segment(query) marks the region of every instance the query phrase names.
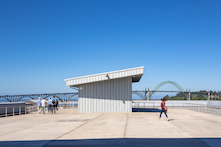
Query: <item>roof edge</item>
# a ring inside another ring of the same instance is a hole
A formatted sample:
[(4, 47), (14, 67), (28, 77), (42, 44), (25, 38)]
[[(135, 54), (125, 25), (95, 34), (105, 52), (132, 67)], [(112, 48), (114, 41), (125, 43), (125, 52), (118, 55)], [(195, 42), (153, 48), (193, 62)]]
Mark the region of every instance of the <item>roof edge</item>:
[(64, 81), (68, 81), (69, 80), (81, 78), (94, 76), (102, 74), (108, 74), (118, 72), (131, 70), (135, 69), (139, 69), (143, 68), (144, 70), (144, 66), (140, 66), (140, 67), (131, 68), (120, 70), (113, 71), (101, 73), (89, 75), (83, 76), (72, 78), (65, 79)]

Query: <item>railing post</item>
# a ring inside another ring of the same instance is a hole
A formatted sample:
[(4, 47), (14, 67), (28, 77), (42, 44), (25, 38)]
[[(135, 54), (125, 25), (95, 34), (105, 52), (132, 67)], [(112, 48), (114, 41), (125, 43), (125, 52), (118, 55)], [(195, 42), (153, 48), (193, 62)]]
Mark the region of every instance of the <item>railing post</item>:
[(21, 106), (19, 106), (19, 115), (21, 115)]
[(188, 98), (189, 102), (191, 98), (190, 95), (190, 90), (189, 88)]
[(13, 108), (13, 117), (14, 115), (14, 106)]
[(26, 107), (25, 105), (25, 115), (26, 113), (27, 105)]
[(7, 117), (7, 106), (5, 109), (5, 117)]

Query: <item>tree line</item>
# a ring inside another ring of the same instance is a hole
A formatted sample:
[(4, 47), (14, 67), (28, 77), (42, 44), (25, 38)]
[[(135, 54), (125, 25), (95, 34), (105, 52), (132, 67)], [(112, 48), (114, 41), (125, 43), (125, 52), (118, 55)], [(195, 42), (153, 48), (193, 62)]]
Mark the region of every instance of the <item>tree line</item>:
[[(214, 96), (218, 97), (219, 95), (219, 100), (221, 100), (221, 91), (215, 92), (217, 91), (211, 91), (202, 90), (195, 92), (191, 92), (191, 100), (207, 100), (208, 98), (208, 93), (210, 93), (211, 97)], [(188, 100), (189, 98), (189, 93), (187, 92), (179, 92), (181, 93), (177, 93), (175, 96), (171, 96), (167, 95), (163, 97), (163, 99), (170, 100)]]

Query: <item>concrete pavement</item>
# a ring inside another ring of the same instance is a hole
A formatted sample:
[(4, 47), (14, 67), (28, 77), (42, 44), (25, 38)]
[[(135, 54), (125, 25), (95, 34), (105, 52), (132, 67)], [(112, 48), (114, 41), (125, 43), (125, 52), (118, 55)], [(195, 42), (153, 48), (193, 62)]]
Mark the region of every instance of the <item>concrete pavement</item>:
[(57, 114), (32, 114), (10, 117), (4, 118), (0, 118), (0, 146), (30, 146), (37, 147), (42, 146), (46, 147), (57, 146), (115, 146), (123, 147), (146, 146), (162, 146), (175, 147), (179, 146), (212, 147), (217, 147), (221, 146), (221, 117), (219, 116), (197, 112), (191, 110), (177, 109), (170, 109), (168, 113), (170, 121), (167, 121), (163, 113), (161, 121), (158, 121), (159, 112), (144, 112), (122, 113), (109, 113), (78, 114), (76, 109), (66, 109), (64, 110), (59, 110)]

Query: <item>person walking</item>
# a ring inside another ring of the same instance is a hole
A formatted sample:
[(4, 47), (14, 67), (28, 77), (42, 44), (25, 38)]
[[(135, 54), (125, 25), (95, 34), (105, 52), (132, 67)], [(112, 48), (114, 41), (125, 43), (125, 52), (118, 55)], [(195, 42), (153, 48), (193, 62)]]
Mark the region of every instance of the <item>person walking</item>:
[(40, 115), (41, 111), (41, 97), (39, 97), (37, 101), (38, 112)]
[(43, 114), (45, 114), (45, 111), (47, 102), (44, 97), (42, 101), (41, 100), (42, 110)]
[(51, 110), (52, 108), (52, 101), (50, 97), (49, 100), (47, 102), (48, 113), (53, 110)]
[(164, 99), (161, 99), (161, 108), (160, 115), (158, 119), (159, 121), (163, 112), (164, 112), (166, 117), (167, 117), (167, 121), (168, 121), (168, 117), (166, 111), (168, 110), (165, 110), (166, 108), (164, 100), (165, 101)]
[(55, 113), (56, 113), (56, 101), (55, 96), (53, 96), (52, 101), (52, 114)]

